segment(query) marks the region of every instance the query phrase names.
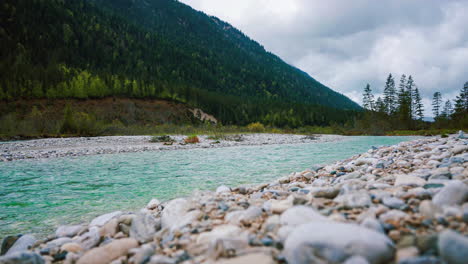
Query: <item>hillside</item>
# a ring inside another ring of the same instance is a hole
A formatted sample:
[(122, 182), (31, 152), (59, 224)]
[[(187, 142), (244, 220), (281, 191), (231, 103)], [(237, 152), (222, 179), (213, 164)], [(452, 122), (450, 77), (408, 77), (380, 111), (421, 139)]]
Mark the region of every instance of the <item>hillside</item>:
[(331, 122), (344, 123), (360, 107), (344, 96), (329, 89), (298, 69), (290, 66), (230, 25), (214, 17), (210, 17), (174, 0), (119, 0), (115, 1), (107, 0), (47, 0), (5, 0), (0, 6), (1, 59), (0, 64), (0, 100), (9, 101), (43, 98), (54, 99), (85, 99), (110, 97), (167, 99), (203, 109), (226, 124), (246, 124), (257, 120), (275, 126), (325, 125)]

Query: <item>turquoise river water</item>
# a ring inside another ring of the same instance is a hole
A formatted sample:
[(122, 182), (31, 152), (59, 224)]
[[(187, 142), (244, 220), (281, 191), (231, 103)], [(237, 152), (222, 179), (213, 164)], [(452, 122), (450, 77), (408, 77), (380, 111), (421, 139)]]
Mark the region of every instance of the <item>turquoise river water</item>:
[(224, 148), (181, 150), (86, 156), (82, 157), (16, 161), (0, 163), (0, 238), (8, 234), (31, 233), (42, 236), (53, 231), (60, 224), (74, 224), (91, 220), (95, 216), (116, 210), (135, 211), (145, 206), (152, 197), (164, 200), (191, 194), (194, 190), (213, 190), (220, 185), (236, 186), (244, 184), (266, 183), (295, 171), (301, 171), (313, 165), (341, 160), (366, 151), (372, 146), (390, 145), (413, 139), (412, 137), (349, 137), (340, 142), (281, 145), (245, 146)]

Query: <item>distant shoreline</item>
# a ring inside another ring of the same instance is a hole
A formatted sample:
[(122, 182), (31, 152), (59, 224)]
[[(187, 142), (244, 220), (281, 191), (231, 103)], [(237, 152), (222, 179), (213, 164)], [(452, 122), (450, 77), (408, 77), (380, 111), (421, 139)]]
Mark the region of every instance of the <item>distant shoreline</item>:
[(131, 153), (150, 151), (157, 151), (202, 148), (214, 148), (238, 146), (252, 146), (282, 144), (314, 143), (331, 142), (344, 140), (347, 136), (333, 135), (316, 135), (312, 136), (288, 134), (239, 134), (237, 135), (225, 135), (220, 138), (211, 138), (206, 135), (198, 136), (200, 143), (192, 144), (187, 144), (183, 141), (187, 136), (177, 135), (169, 136), (175, 141), (170, 145), (165, 145), (163, 142), (151, 143), (151, 136), (117, 136), (95, 137), (54, 138), (20, 141), (13, 141), (0, 144), (0, 162), (31, 159), (42, 159), (64, 157), (73, 157), (104, 154)]

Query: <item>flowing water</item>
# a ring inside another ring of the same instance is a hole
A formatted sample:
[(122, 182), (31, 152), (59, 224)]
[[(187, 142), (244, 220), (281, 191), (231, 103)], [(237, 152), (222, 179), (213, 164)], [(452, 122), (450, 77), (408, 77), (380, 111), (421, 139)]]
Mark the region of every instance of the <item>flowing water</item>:
[(194, 190), (213, 190), (220, 185), (236, 186), (244, 184), (266, 183), (295, 171), (301, 171), (313, 165), (341, 160), (366, 151), (372, 146), (390, 145), (413, 139), (413, 137), (350, 137), (338, 142), (283, 145), (244, 146), (223, 148), (182, 150), (85, 156), (76, 158), (61, 158), (42, 160), (26, 160), (0, 163), (0, 238), (8, 234), (33, 233), (42, 236), (62, 224), (72, 224), (87, 221), (98, 215), (116, 210), (125, 210), (134, 211), (145, 206), (152, 197), (164, 200), (191, 194)]

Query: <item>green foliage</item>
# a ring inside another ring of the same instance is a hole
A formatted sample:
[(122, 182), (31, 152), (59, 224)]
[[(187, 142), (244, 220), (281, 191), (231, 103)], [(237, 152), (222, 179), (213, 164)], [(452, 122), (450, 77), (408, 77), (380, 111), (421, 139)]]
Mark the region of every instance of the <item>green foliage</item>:
[(247, 128), (249, 131), (257, 133), (261, 133), (265, 131), (265, 128), (263, 124), (258, 122), (254, 122), (256, 123), (252, 123), (247, 126)]
[(173, 140), (170, 136), (166, 135), (162, 135), (164, 136), (153, 136), (150, 140), (150, 142), (155, 143), (159, 143), (164, 142), (162, 143), (170, 142), (174, 142), (174, 138)]
[(186, 103), (212, 115), (225, 124), (244, 125), (258, 121), (270, 126), (295, 128), (307, 125), (326, 126), (333, 122), (344, 124), (347, 119), (355, 117), (360, 110), (359, 106), (344, 96), (331, 90), (301, 71), (289, 65), (228, 24), (213, 17), (208, 16), (176, 1), (88, 0), (65, 1), (61, 0), (44, 1), (40, 0), (4, 0), (0, 6), (0, 20), (2, 39), (0, 46), (2, 51), (0, 65), (0, 100), (14, 100), (36, 98), (60, 99), (65, 98), (89, 99), (111, 96), (129, 98), (157, 98)]

